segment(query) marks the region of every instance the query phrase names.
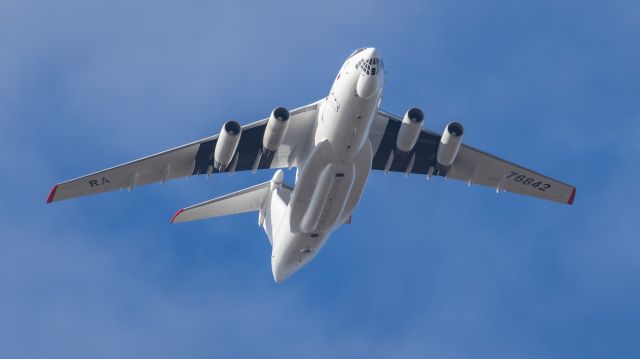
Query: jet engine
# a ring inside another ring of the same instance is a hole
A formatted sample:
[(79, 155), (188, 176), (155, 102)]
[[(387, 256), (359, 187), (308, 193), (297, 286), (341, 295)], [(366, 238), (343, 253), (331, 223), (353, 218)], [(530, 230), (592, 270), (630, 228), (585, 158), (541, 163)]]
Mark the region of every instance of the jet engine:
[(405, 113), (396, 141), (396, 148), (400, 151), (406, 153), (410, 152), (412, 150), (416, 143), (422, 128), (422, 124), (424, 119), (424, 112), (418, 108), (411, 108)]
[(289, 123), (290, 113), (285, 107), (277, 107), (272, 112), (266, 126), (263, 139), (263, 154), (269, 158), (277, 151), (285, 136)]
[(452, 165), (458, 153), (463, 135), (463, 126), (457, 122), (451, 122), (446, 127), (440, 141), (437, 151), (437, 161), (441, 166), (448, 167)]
[(225, 123), (222, 128), (215, 147), (214, 156), (214, 166), (219, 172), (223, 172), (229, 165), (233, 159), (235, 153), (241, 136), (242, 128), (238, 122), (232, 120)]

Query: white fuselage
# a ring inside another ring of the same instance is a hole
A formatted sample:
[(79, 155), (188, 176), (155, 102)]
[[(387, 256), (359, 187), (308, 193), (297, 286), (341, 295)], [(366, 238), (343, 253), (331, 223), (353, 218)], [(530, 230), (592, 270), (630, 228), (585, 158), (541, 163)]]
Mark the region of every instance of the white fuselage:
[(359, 201), (371, 168), (372, 154), (371, 144), (368, 138), (371, 125), (377, 113), (384, 81), (384, 74), (382, 62), (374, 48), (366, 48), (351, 56), (343, 65), (332, 86), (329, 94), (319, 109), (313, 144), (304, 162), (300, 164), (295, 188), (291, 196), (273, 196), (270, 205), (270, 218), (264, 226), (269, 226), (273, 246), (272, 257), (272, 270), (276, 282), (282, 281), (308, 263), (322, 247), (333, 230), (348, 220)]

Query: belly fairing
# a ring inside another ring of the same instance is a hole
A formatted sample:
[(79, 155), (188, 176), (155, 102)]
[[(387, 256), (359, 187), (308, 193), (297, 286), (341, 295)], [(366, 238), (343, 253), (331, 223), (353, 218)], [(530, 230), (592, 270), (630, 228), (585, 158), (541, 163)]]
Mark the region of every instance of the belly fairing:
[(323, 233), (328, 231), (337, 224), (336, 222), (340, 219), (355, 177), (355, 169), (353, 164), (347, 165), (343, 165), (327, 164), (323, 169), (318, 177), (309, 202), (304, 214), (301, 219), (300, 226), (301, 231), (305, 233)]
[(328, 141), (324, 141), (313, 150), (305, 166), (300, 173), (291, 202), (290, 226), (293, 231), (304, 233), (324, 233), (330, 231), (344, 222), (345, 218), (349, 217), (357, 205), (361, 196), (371, 168), (372, 152), (371, 143), (367, 140), (352, 162), (347, 164), (336, 164), (331, 161), (331, 145)]

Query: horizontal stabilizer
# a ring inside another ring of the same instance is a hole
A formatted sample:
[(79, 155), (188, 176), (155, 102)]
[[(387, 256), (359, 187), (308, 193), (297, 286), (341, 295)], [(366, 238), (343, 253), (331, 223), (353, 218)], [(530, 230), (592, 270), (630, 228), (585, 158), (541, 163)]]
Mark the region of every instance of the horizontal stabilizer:
[(223, 196), (179, 210), (172, 219), (170, 223), (177, 223), (235, 214), (255, 211), (259, 211), (270, 191), (271, 181), (257, 185)]

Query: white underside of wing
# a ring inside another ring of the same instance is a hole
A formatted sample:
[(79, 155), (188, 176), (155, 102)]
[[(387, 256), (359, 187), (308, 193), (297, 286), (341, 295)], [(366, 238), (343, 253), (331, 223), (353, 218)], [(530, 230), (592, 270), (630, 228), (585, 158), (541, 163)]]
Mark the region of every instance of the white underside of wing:
[[(56, 185), (50, 193), (47, 202), (57, 201), (120, 189), (131, 189), (137, 186), (157, 182), (162, 182), (173, 179), (193, 175), (197, 151), (202, 143), (216, 139), (219, 135), (215, 135), (181, 146), (133, 161), (74, 179)], [(309, 136), (314, 127), (317, 116), (318, 101), (291, 111), (290, 127), (272, 163), (271, 168), (284, 168), (298, 165), (302, 160), (307, 148)], [(244, 131), (259, 126), (265, 125), (268, 119), (264, 119), (241, 127)]]
[(291, 116), (290, 123), (282, 143), (276, 153), (270, 168), (283, 168), (300, 167), (304, 162), (309, 151), (313, 146), (312, 135), (316, 126), (320, 104), (323, 100), (295, 110), (290, 111)]
[(172, 179), (191, 175), (195, 164), (194, 160), (200, 144), (216, 138), (217, 135), (140, 159), (64, 182), (55, 186), (47, 202), (62, 200), (120, 189), (131, 189), (137, 186), (155, 182), (161, 182)]
[(477, 184), (494, 188), (498, 192), (512, 192), (563, 203), (572, 204), (575, 193), (575, 187), (489, 154), (463, 144), (454, 163), (446, 177), (464, 181), (470, 184)]

